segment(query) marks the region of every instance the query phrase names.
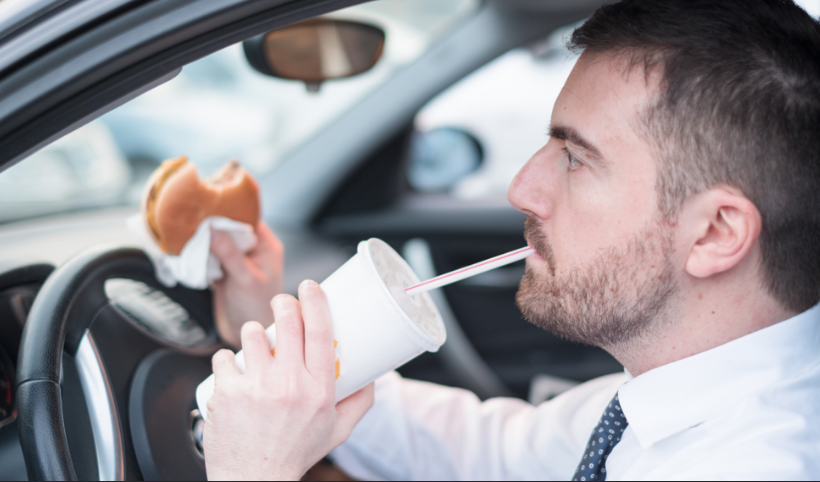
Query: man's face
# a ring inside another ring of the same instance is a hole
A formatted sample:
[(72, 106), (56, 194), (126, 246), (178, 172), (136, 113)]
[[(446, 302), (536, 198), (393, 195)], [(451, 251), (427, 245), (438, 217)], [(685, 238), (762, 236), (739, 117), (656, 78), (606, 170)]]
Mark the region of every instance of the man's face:
[(645, 77), (641, 68), (627, 74), (621, 64), (607, 57), (582, 55), (555, 105), (551, 122), (552, 135), (547, 145), (534, 155), (513, 181), (508, 196), (514, 206), (529, 216), (525, 236), (538, 253), (527, 260), (527, 272), (516, 299), (528, 320), (571, 340), (606, 347), (627, 343), (663, 319), (670, 298), (678, 289), (674, 265), (671, 228), (661, 222), (657, 206), (655, 157), (649, 146), (636, 132), (640, 113), (653, 99), (653, 80)]

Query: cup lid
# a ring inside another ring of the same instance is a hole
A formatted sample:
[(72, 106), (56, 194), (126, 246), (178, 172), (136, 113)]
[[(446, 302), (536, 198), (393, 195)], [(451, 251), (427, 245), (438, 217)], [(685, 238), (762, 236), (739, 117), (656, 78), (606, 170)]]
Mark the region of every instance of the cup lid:
[(372, 238), (359, 244), (358, 249), (362, 261), (373, 274), (382, 281), (381, 288), (387, 295), (396, 308), (402, 313), (405, 323), (404, 329), (419, 345), (428, 351), (435, 352), (446, 342), (446, 329), (438, 308), (429, 293), (423, 293), (410, 297), (404, 293), (404, 289), (420, 282), (419, 278), (403, 258), (391, 247), (383, 241), (377, 238)]

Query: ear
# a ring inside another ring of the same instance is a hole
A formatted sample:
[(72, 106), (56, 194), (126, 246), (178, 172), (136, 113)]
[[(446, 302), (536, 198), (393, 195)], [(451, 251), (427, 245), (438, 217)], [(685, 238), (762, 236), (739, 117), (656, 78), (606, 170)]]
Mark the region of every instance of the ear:
[(691, 239), (694, 239), (685, 267), (688, 274), (698, 278), (705, 278), (728, 271), (739, 264), (751, 251), (760, 235), (762, 224), (761, 216), (756, 206), (737, 189), (725, 185), (708, 191), (694, 197), (688, 207), (687, 223), (693, 230)]

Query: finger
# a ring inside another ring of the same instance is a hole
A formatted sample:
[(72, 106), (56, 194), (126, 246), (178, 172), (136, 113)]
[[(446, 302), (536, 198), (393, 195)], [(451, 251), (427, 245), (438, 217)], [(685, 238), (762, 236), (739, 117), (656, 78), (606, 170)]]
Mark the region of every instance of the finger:
[(326, 297), (320, 286), (316, 282), (308, 280), (302, 283), (299, 288), (299, 295), (304, 323), (305, 351), (305, 366), (310, 373), (323, 381), (330, 383), (335, 382), (335, 357), (333, 331), (331, 319)]
[(222, 349), (215, 354), (212, 358), (212, 367), (215, 379), (215, 386), (219, 386), (220, 383), (225, 383), (233, 377), (242, 376), (237, 366), (236, 366), (234, 353), (226, 349)]
[(245, 373), (250, 374), (258, 373), (264, 370), (272, 361), (269, 343), (263, 327), (260, 323), (253, 321), (244, 324), (241, 331), (242, 346), (245, 360)]
[(276, 361), (290, 368), (304, 368), (304, 328), (300, 303), (290, 295), (278, 295), (271, 302), (274, 312), (276, 335)]
[(233, 241), (230, 235), (220, 231), (211, 230), (211, 243), (210, 250), (217, 258), (230, 277), (238, 279), (244, 279), (248, 278), (249, 269), (246, 260), (245, 254), (241, 252)]
[(211, 288), (213, 292), (213, 305), (214, 319), (219, 337), (225, 344), (236, 350), (240, 349), (241, 343), (238, 331), (228, 318), (226, 302), (226, 298), (227, 294), (224, 281), (213, 282)]
[(284, 264), (284, 247), (281, 242), (267, 226), (262, 222), (260, 222), (257, 231), (258, 242), (249, 255), (269, 276), (280, 277)]
[(258, 242), (254, 250), (249, 253), (249, 259), (253, 262), (256, 269), (267, 278), (269, 291), (272, 295), (282, 292), (282, 284), (284, 265), (284, 247), (281, 242), (261, 220), (257, 228)]
[(333, 431), (332, 440), (334, 448), (347, 440), (355, 427), (362, 418), (370, 409), (373, 405), (375, 398), (375, 393), (374, 384), (371, 384), (337, 404), (336, 408), (337, 414), (337, 421)]
[(256, 234), (259, 241), (253, 252), (256, 253), (273, 253), (279, 256), (284, 253), (284, 248), (281, 242), (275, 234), (271, 230), (264, 221), (259, 220), (256, 230)]

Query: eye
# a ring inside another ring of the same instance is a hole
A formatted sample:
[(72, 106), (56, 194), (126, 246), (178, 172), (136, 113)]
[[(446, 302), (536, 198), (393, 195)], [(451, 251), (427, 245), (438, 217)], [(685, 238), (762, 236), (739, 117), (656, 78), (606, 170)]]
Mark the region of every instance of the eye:
[(568, 149), (564, 148), (564, 152), (566, 153), (568, 160), (568, 172), (571, 172), (579, 168), (583, 165)]

